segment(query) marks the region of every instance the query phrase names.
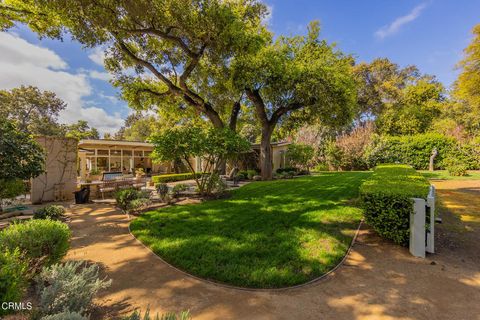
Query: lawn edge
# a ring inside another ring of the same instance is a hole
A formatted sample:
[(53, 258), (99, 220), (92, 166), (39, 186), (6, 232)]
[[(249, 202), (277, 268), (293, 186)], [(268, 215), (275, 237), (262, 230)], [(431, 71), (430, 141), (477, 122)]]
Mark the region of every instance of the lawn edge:
[(232, 285), (209, 279), (202, 278), (194, 275), (171, 264), (163, 259), (150, 248), (137, 238), (131, 231), (130, 226), (133, 220), (127, 213), (128, 225), (128, 231), (131, 236), (152, 254), (158, 259), (169, 267), (183, 274), (184, 275), (199, 281), (219, 287), (228, 289), (255, 292), (275, 292), (299, 289), (316, 284), (318, 282), (332, 276), (334, 272), (342, 266), (348, 257), (355, 243), (364, 221), (363, 217), (359, 223), (357, 229), (353, 237), (347, 250), (339, 263), (327, 272), (318, 277), (301, 284), (291, 286), (275, 288), (257, 288), (243, 287)]

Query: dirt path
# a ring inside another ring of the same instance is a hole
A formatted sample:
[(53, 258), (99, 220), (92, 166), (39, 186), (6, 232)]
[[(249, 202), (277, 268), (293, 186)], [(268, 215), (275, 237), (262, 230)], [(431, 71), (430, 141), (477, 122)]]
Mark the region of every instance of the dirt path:
[[(72, 228), (74, 236), (68, 258), (90, 260), (102, 264), (105, 272), (113, 281), (112, 287), (100, 295), (98, 301), (101, 305), (108, 306), (109, 314), (95, 317), (100, 318), (130, 312), (135, 308), (145, 309), (149, 304), (152, 312), (190, 310), (194, 320), (207, 319), (480, 319), (480, 260), (479, 253), (480, 229), (476, 219), (480, 213), (480, 182), (463, 181), (460, 185), (452, 182), (436, 183), (440, 197), (444, 199), (445, 207), (441, 209), (444, 221), (439, 227), (438, 253), (423, 260), (411, 257), (405, 249), (380, 240), (367, 229), (361, 231), (359, 238), (345, 264), (330, 277), (308, 287), (280, 292), (256, 292), (227, 289), (193, 279), (167, 266), (128, 233), (128, 219), (109, 205), (92, 205), (72, 207)], [(461, 204), (467, 198), (469, 205)], [(456, 215), (445, 210), (455, 210)]]

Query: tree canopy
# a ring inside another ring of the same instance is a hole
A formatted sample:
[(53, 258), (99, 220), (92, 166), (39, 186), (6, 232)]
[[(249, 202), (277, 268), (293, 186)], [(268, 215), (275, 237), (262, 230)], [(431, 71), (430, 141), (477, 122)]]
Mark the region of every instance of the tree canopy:
[(57, 121), (59, 112), (66, 108), (66, 104), (52, 92), (46, 91), (40, 91), (37, 87), (29, 86), (23, 86), (10, 90), (0, 90), (0, 118), (10, 120), (16, 123), (17, 129), (28, 133), (40, 135), (56, 135), (60, 133), (61, 128)]

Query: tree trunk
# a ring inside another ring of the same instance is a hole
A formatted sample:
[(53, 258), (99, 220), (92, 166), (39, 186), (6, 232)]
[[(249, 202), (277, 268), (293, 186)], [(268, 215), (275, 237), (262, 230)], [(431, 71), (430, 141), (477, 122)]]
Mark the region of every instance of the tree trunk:
[(430, 158), (429, 165), (429, 171), (434, 171), (434, 161), (436, 157), (438, 154), (438, 152), (436, 148), (435, 147), (432, 151)]
[(262, 180), (271, 180), (273, 177), (273, 161), (272, 156), (271, 137), (275, 124), (264, 124), (262, 127), (262, 131), (260, 149), (260, 165)]

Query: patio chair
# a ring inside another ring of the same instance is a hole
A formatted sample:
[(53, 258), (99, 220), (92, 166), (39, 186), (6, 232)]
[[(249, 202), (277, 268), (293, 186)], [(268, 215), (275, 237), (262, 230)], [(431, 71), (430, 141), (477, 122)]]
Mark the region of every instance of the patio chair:
[(101, 193), (102, 199), (104, 199), (105, 193), (112, 193), (116, 191), (117, 189), (117, 183), (114, 181), (110, 181), (108, 182), (103, 182), (98, 188), (98, 192)]
[(221, 175), (220, 177), (226, 181), (233, 181), (233, 185), (237, 185), (238, 183), (238, 175), (239, 169), (236, 165), (230, 172), (228, 175)]

